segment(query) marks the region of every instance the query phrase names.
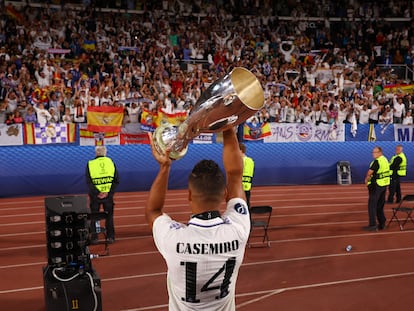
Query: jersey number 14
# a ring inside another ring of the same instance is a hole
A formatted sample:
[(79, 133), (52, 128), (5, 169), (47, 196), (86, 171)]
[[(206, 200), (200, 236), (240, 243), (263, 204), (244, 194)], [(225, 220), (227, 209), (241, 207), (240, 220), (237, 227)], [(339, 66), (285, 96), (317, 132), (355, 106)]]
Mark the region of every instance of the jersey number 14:
[[(201, 292), (209, 291), (214, 290), (218, 290), (218, 295), (214, 298), (219, 299), (226, 297), (229, 293), (228, 289), (230, 284), (230, 279), (234, 271), (236, 261), (236, 257), (230, 257), (224, 264), (201, 288)], [(185, 266), (186, 284), (186, 297), (182, 297), (182, 300), (188, 302), (193, 303), (197, 303), (201, 301), (196, 297), (197, 285), (197, 262), (181, 262), (181, 265)], [(220, 285), (210, 286), (223, 272), (224, 274), (223, 279)]]

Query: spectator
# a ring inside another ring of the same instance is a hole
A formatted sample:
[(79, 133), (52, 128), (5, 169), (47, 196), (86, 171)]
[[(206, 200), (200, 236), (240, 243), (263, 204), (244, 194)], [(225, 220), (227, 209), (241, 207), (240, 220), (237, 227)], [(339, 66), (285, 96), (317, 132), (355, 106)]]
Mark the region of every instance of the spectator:
[(14, 111), (13, 118), (13, 123), (16, 124), (20, 124), (24, 123), (24, 119), (21, 114), (19, 109), (17, 109)]
[(43, 103), (38, 103), (40, 104), (35, 104), (33, 107), (36, 113), (37, 118), (37, 122), (39, 123), (41, 127), (43, 127), (50, 121), (51, 117), (51, 115), (47, 109), (45, 108)]
[[(262, 82), (266, 92), (266, 98), (275, 95), (286, 98), (295, 109), (301, 94), (314, 93), (309, 115), (315, 120), (314, 105), (327, 106), (341, 99), (346, 104), (355, 100), (357, 95), (368, 100), (368, 109), (372, 109), (369, 122), (377, 124), (382, 105), (390, 104), (396, 117), (393, 123), (400, 123), (403, 116), (383, 91), (385, 84), (402, 84), (404, 77), (398, 78), (395, 71), (378, 70), (377, 64), (382, 63), (390, 65), (412, 59), (409, 44), (412, 24), (397, 32), (393, 31), (397, 22), (376, 23), (354, 20), (355, 12), (375, 11), (379, 19), (389, 17), (404, 18), (410, 11), (401, 11), (402, 1), (397, 1), (392, 11), (376, 8), (376, 4), (355, 3), (350, 10), (349, 18), (334, 11), (330, 12), (329, 28), (324, 29), (304, 27), (302, 18), (288, 6), (282, 10), (258, 5), (255, 10), (292, 17), (290, 26), (265, 16), (247, 19), (242, 7), (217, 2), (217, 10), (210, 5), (201, 6), (196, 10), (204, 15), (206, 10), (213, 17), (200, 22), (200, 27), (193, 27), (192, 15), (179, 16), (180, 22), (172, 25), (158, 10), (162, 6), (154, 4), (150, 16), (138, 13), (119, 24), (112, 23), (112, 13), (100, 11), (101, 2), (97, 2), (94, 7), (84, 8), (74, 11), (67, 7), (63, 10), (56, 6), (55, 14), (50, 14), (50, 7), (36, 6), (21, 10), (25, 24), (6, 16), (7, 33), (1, 39), (3, 43), (0, 52), (0, 100), (14, 89), (19, 103), (23, 95), (29, 100), (34, 91), (42, 90), (46, 93), (60, 85), (60, 80), (68, 91), (63, 101), (66, 107), (74, 108), (71, 98), (75, 95), (86, 98), (86, 105), (113, 105), (115, 99), (124, 100), (135, 86), (142, 96), (159, 103), (159, 107), (173, 105), (166, 108), (182, 109), (191, 105), (182, 105), (182, 92), (194, 104), (204, 89), (235, 65), (252, 69)], [(272, 122), (278, 118), (283, 122), (302, 122), (305, 112), (297, 113), (295, 118), (286, 118), (286, 109), (280, 109), (279, 117), (270, 103), (266, 108)], [(323, 11), (314, 11), (307, 7), (302, 14), (322, 18)], [(48, 47), (71, 50), (68, 54), (47, 53)], [(97, 28), (90, 27), (90, 20), (83, 18), (83, 13), (92, 14)], [(229, 22), (233, 16), (239, 17), (244, 28)], [(197, 63), (180, 68), (183, 57)], [(18, 45), (13, 34), (25, 36), (25, 43)], [(14, 111), (15, 105), (13, 98), (9, 98), (9, 112)], [(372, 46), (374, 57), (368, 57), (366, 50)], [(179, 12), (191, 12), (181, 3)], [(42, 100), (47, 109), (54, 103)], [(34, 16), (42, 16), (42, 24), (38, 23)], [(315, 7), (322, 7), (321, 0), (317, 0)], [(404, 98), (405, 112), (410, 107)], [(212, 63), (202, 63), (208, 59), (209, 54)], [(224, 9), (227, 13), (227, 19), (221, 13)], [(116, 48), (121, 46), (128, 49), (121, 51)], [(332, 96), (321, 98), (324, 92)], [(137, 27), (141, 22), (145, 31)], [(97, 95), (91, 95), (93, 88)], [(364, 30), (367, 34), (362, 41)]]
[(61, 117), (61, 121), (66, 124), (73, 123), (74, 123), (73, 119), (73, 115), (71, 113), (70, 108), (65, 108), (65, 112)]
[(24, 119), (25, 123), (37, 123), (37, 118), (36, 113), (33, 107), (34, 106), (30, 106), (32, 105), (28, 106), (25, 117)]
[(49, 107), (49, 112), (51, 117), (50, 118), (49, 123), (59, 123), (60, 121), (60, 115), (58, 111), (53, 107), (51, 107), (50, 109)]
[(403, 120), (402, 124), (405, 125), (413, 125), (413, 119), (411, 110), (410, 110), (408, 111), (407, 111), (403, 119)]
[(7, 125), (11, 125), (15, 123), (14, 120), (14, 113), (8, 113), (6, 117), (5, 124)]

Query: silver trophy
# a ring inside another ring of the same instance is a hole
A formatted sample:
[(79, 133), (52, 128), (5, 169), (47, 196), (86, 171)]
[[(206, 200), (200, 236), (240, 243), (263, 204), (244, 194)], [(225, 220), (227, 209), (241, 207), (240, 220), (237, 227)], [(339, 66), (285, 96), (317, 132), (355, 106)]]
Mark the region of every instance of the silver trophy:
[(256, 113), (264, 104), (264, 94), (262, 86), (253, 73), (242, 67), (236, 67), (228, 74), (217, 80), (204, 91), (189, 114), (188, 118), (184, 122), (179, 125), (173, 125), (163, 121), (155, 131), (153, 136), (155, 149), (160, 153), (165, 153), (165, 149), (170, 149), (170, 158), (174, 160), (180, 159), (186, 154), (189, 142), (201, 133), (206, 133), (221, 132), (232, 126), (237, 126)]

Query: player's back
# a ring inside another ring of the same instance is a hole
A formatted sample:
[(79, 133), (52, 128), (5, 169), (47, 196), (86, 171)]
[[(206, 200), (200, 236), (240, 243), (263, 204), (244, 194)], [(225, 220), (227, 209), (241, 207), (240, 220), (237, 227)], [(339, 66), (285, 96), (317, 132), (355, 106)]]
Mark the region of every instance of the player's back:
[(153, 228), (154, 240), (158, 249), (163, 256), (168, 266), (167, 284), (170, 298), (169, 311), (198, 310), (220, 310), (227, 311), (235, 309), (235, 287), (239, 269), (243, 260), (246, 245), (250, 230), (250, 219), (245, 201), (240, 199), (233, 199), (228, 202), (226, 213), (221, 217), (219, 211), (209, 211), (192, 217), (187, 225), (173, 221), (166, 213), (155, 220)]

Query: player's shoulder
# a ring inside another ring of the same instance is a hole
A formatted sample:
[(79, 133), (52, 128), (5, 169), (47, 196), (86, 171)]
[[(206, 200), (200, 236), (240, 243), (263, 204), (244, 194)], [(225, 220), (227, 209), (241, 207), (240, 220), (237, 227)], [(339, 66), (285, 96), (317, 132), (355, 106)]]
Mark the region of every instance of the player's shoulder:
[(227, 202), (227, 206), (226, 213), (230, 213), (237, 214), (244, 216), (244, 215), (248, 215), (248, 207), (246, 201), (241, 198), (232, 198)]
[(176, 230), (181, 229), (186, 227), (186, 225), (177, 221), (173, 220), (168, 214), (163, 213), (154, 220), (153, 227), (154, 229), (160, 227), (161, 227), (165, 230)]

